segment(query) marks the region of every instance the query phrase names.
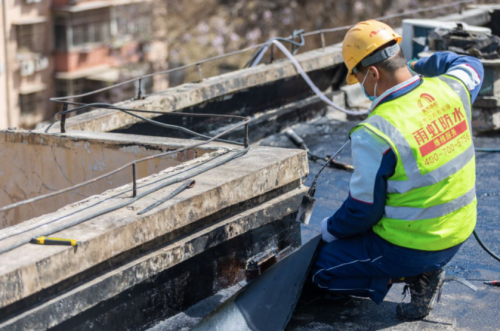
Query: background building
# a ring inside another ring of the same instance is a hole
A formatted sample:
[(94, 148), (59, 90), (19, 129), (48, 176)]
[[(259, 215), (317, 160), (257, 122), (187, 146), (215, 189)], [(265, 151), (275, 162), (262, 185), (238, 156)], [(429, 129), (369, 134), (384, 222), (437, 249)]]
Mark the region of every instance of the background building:
[[(316, 1), (294, 0), (240, 0), (236, 1), (218, 0), (0, 0), (0, 129), (11, 127), (31, 128), (42, 120), (52, 120), (55, 112), (61, 110), (61, 106), (49, 101), (49, 97), (73, 95), (110, 85), (145, 73), (156, 72), (193, 63), (260, 43), (277, 36), (288, 36), (296, 29), (311, 31), (352, 24), (361, 20), (436, 5), (434, 0), (328, 0)], [(169, 87), (200, 79), (198, 70), (192, 67), (165, 75), (154, 76), (150, 81), (143, 80), (145, 92), (162, 90)], [(255, 51), (253, 50), (203, 65), (202, 72), (205, 78), (242, 68)], [(116, 102), (133, 98), (135, 86), (131, 83), (110, 93), (104, 92), (77, 101), (90, 102), (97, 101)], [(322, 47), (322, 38), (312, 36), (300, 52)], [(325, 35), (325, 44), (330, 45), (341, 41), (345, 31)], [(457, 7), (435, 9), (432, 15), (444, 15), (457, 9)], [(402, 16), (385, 21), (392, 25), (400, 27)], [(417, 13), (406, 17), (426, 17), (430, 13)], [(456, 0), (442, 0), (443, 5)]]
[[(60, 106), (49, 101), (50, 97), (80, 94), (122, 81), (132, 77), (167, 68), (167, 48), (165, 43), (154, 38), (163, 34), (161, 26), (153, 30), (155, 18), (152, 9), (154, 3), (150, 0), (116, 0), (98, 1), (50, 0), (4, 0), (1, 10), (0, 27), (3, 38), (0, 42), (0, 128), (15, 127), (33, 128), (39, 121), (51, 119)], [(103, 93), (82, 101), (91, 102), (99, 101), (116, 102), (134, 96), (134, 86), (130, 84), (112, 94)], [(167, 81), (161, 78), (143, 82), (144, 90), (149, 91), (168, 87)], [(161, 4), (155, 15), (165, 15)]]

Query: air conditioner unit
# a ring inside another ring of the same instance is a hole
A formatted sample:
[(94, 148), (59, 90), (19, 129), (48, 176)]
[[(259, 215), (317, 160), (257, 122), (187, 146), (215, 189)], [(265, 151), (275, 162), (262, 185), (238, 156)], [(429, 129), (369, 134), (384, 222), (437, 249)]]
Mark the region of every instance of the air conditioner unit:
[(491, 34), (491, 29), (483, 27), (469, 25), (465, 23), (453, 21), (453, 22), (424, 19), (404, 19), (402, 23), (403, 36), (401, 44), (401, 47), (406, 58), (409, 60), (416, 58), (419, 53), (425, 50), (425, 45), (427, 45), (427, 38), (430, 32), (436, 29), (445, 30), (451, 30), (457, 27), (457, 23), (462, 23), (465, 30), (470, 32), (477, 33)]
[(35, 68), (36, 71), (40, 71), (48, 68), (48, 66), (49, 62), (47, 57), (43, 56), (41, 56), (41, 57), (34, 60), (34, 64)]
[(21, 61), (20, 64), (20, 75), (23, 76), (28, 76), (34, 74), (35, 70), (35, 64), (33, 60), (28, 60), (24, 61)]

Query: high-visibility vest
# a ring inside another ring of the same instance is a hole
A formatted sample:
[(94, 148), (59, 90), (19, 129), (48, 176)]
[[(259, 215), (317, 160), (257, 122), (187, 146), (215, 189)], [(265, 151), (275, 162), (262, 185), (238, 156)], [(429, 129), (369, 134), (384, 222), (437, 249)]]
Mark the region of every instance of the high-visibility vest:
[(374, 109), (367, 119), (354, 128), (364, 127), (387, 142), (396, 156), (397, 162), (394, 174), (387, 181), (386, 205), (383, 217), (373, 228), (374, 232), (386, 240), (396, 245), (419, 250), (434, 251), (447, 249), (463, 242), (471, 235), (476, 223), (475, 158), (471, 127), (471, 101), (469, 92), (462, 82), (451, 76), (444, 75), (433, 78), (423, 78), (422, 84), (407, 94), (382, 104)]

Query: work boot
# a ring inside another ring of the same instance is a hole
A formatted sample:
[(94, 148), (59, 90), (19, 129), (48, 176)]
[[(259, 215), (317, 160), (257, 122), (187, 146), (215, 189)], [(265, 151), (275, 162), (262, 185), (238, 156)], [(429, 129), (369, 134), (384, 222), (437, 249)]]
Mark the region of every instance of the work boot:
[(411, 296), (411, 303), (399, 303), (396, 310), (398, 318), (405, 320), (412, 320), (421, 319), (428, 315), (433, 308), (434, 303), (445, 278), (445, 271), (441, 269), (436, 271), (423, 273), (419, 276), (417, 280), (406, 285), (403, 291), (404, 294), (409, 288)]

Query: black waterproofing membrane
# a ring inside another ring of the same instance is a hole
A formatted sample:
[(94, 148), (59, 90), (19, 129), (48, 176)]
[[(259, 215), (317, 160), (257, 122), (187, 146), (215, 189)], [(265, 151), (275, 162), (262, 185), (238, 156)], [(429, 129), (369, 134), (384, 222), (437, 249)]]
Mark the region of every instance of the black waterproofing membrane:
[(302, 245), (289, 255), (269, 269), (235, 294), (217, 309), (195, 326), (192, 330), (205, 331), (221, 330), (244, 331), (248, 330), (257, 331), (276, 331), (283, 330), (290, 320), (302, 290), (303, 285), (310, 270), (321, 236), (318, 229), (301, 224)]

